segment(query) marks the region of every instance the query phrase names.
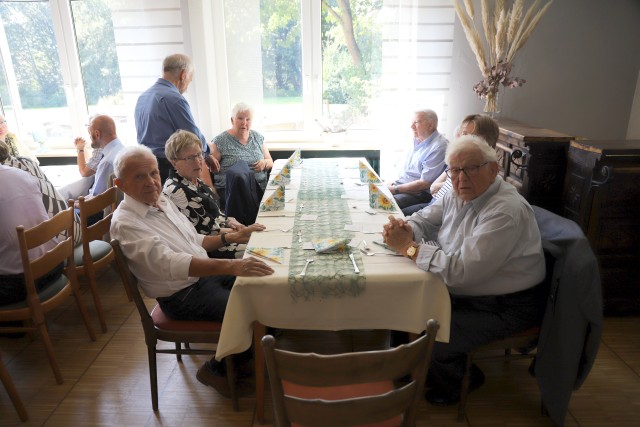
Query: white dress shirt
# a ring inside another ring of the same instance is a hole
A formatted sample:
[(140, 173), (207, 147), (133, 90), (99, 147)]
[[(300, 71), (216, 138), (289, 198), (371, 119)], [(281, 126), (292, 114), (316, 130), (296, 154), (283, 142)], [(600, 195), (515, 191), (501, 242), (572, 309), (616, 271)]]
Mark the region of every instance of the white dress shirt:
[(436, 240), (439, 246), (428, 244), (421, 244), (416, 262), (421, 269), (434, 273), (446, 283), (451, 294), (475, 296), (508, 294), (533, 287), (543, 280), (545, 273), (545, 264), (540, 234), (532, 208), (513, 186), (499, 177), (484, 193), (470, 202), (462, 203), (453, 190), (431, 205), (411, 216), (408, 221), (414, 232), (414, 240)]
[(128, 260), (129, 266), (147, 296), (152, 298), (167, 297), (197, 281), (199, 277), (189, 277), (188, 272), (193, 256), (208, 258), (206, 250), (202, 246), (205, 235), (198, 234), (193, 226), (171, 201), (161, 194), (157, 203), (159, 209), (137, 201), (126, 194), (113, 216), (110, 232), (112, 237), (119, 240), (124, 254)]

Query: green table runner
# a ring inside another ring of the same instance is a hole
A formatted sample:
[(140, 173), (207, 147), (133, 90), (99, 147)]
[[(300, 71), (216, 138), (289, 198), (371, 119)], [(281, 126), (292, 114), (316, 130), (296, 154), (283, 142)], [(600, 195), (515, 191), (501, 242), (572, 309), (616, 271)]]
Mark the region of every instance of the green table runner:
[[(315, 238), (342, 238), (351, 240), (354, 236), (353, 232), (344, 230), (344, 226), (351, 223), (350, 213), (346, 199), (340, 197), (345, 193), (336, 159), (305, 159), (303, 165), (294, 223), (288, 278), (291, 296), (295, 300), (300, 298), (305, 299), (352, 296), (358, 296), (365, 290), (366, 278), (361, 256), (359, 252), (353, 251), (361, 274), (355, 274), (349, 255), (349, 251), (331, 254), (320, 254), (310, 250), (303, 250), (303, 244)], [(301, 221), (300, 217), (305, 214), (317, 214), (317, 221)], [(308, 258), (313, 258), (314, 262), (309, 265), (305, 276), (299, 276)], [(302, 232), (302, 244), (298, 240), (298, 232)], [(302, 203), (305, 207), (300, 210)]]

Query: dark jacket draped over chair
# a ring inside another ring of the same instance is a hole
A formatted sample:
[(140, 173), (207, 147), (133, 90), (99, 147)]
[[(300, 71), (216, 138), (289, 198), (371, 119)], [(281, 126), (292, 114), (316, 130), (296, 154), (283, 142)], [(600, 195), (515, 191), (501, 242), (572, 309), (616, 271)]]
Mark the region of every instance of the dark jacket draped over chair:
[(533, 206), (545, 249), (549, 251), (556, 258), (550, 293), (541, 329), (535, 363), (535, 374), (541, 392), (543, 403), (553, 421), (558, 425), (563, 426), (572, 392), (580, 387), (588, 376), (596, 357), (601, 337), (603, 324), (601, 284), (597, 260), (586, 237), (578, 225), (574, 222), (538, 207)]

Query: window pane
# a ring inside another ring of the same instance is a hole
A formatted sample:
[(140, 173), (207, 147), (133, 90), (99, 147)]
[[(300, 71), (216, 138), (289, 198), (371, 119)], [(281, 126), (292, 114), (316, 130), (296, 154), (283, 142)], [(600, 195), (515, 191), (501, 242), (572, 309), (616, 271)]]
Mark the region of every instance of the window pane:
[(32, 138), (40, 147), (40, 152), (45, 152), (52, 148), (67, 147), (71, 137), (71, 127), (60, 67), (52, 21), (50, 5), (45, 1), (20, 2), (4, 1), (0, 3), (0, 18), (5, 31), (14, 73), (16, 77), (23, 116), (24, 127), (21, 131), (20, 137), (27, 140)]
[(302, 96), (303, 92), (300, 0), (225, 0), (226, 41), (229, 76), (230, 106), (240, 102), (247, 102), (254, 106), (256, 113), (255, 121), (260, 130), (300, 130), (303, 126), (304, 113)]
[(87, 104), (90, 115), (101, 114), (111, 115), (117, 123), (126, 120), (126, 114), (119, 67), (109, 0), (72, 0), (71, 5), (81, 67)]
[(337, 130), (347, 128), (374, 128), (368, 118), (380, 91), (381, 62), (382, 44), (381, 27), (378, 21), (378, 16), (382, 6), (382, 1), (368, 0), (355, 0), (340, 2), (334, 1), (322, 2), (322, 17), (323, 123)]

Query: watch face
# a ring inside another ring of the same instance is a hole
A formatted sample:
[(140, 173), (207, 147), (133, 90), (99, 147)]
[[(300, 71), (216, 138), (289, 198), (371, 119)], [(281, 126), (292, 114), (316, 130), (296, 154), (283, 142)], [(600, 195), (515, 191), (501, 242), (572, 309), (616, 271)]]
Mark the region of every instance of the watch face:
[(406, 251), (407, 256), (409, 257), (413, 257), (415, 255), (416, 251), (416, 247), (414, 246), (410, 246)]

